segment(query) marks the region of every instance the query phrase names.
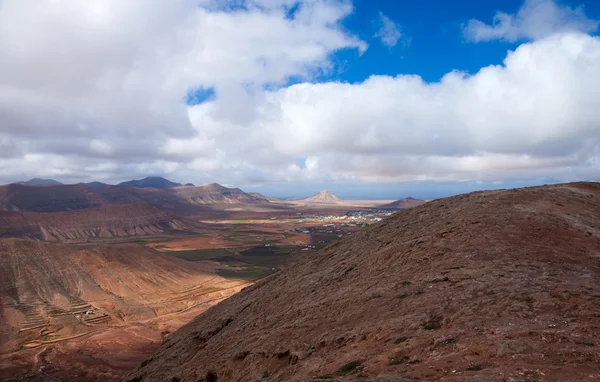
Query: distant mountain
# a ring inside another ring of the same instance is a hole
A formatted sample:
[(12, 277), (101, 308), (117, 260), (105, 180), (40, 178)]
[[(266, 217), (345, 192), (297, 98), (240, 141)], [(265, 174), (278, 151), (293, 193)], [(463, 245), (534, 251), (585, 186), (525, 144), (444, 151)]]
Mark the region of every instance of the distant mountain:
[(49, 185), (62, 185), (63, 183), (57, 181), (52, 179), (34, 178), (31, 179), (25, 182), (22, 182), (22, 184), (31, 185), (41, 186), (42, 185), (46, 186)]
[(192, 183), (187, 183), (185, 184), (183, 185), (185, 186), (189, 186), (194, 187), (196, 186)]
[(93, 182), (85, 183), (79, 183), (81, 184), (88, 187), (93, 188), (97, 188), (95, 189), (110, 187), (110, 185), (105, 183), (94, 181)]
[(247, 194), (258, 199), (263, 200), (267, 202), (281, 202), (281, 200), (277, 198), (271, 197), (266, 196), (256, 192), (250, 192)]
[(426, 203), (426, 201), (424, 200), (417, 199), (410, 197), (408, 197), (380, 206), (380, 208), (395, 209), (399, 209), (397, 210), (411, 208)]
[(126, 186), (138, 188), (171, 188), (180, 186), (183, 184), (173, 182), (161, 177), (147, 177), (140, 180), (133, 180), (124, 182), (117, 184), (120, 186)]
[(322, 190), (313, 196), (302, 200), (307, 203), (330, 204), (334, 204), (338, 203), (342, 201), (339, 197), (331, 193), (326, 190)]
[(238, 188), (228, 188), (216, 183), (212, 183), (206, 185), (194, 187), (187, 187), (177, 188), (174, 192), (188, 203), (193, 204), (207, 204), (218, 203), (233, 204), (256, 203), (261, 203), (268, 202), (264, 196), (259, 197), (246, 193)]
[(215, 183), (203, 186), (175, 187), (160, 188), (156, 187), (114, 186), (96, 182), (86, 184), (43, 186), (37, 186), (15, 183), (0, 187), (0, 211), (41, 212), (52, 212), (69, 211), (103, 207), (115, 205), (123, 205), (141, 203), (146, 203), (161, 207), (178, 214), (191, 215), (202, 213), (211, 209), (205, 205), (216, 204), (253, 204), (268, 203), (264, 196), (259, 197), (248, 194), (237, 188), (227, 188)]

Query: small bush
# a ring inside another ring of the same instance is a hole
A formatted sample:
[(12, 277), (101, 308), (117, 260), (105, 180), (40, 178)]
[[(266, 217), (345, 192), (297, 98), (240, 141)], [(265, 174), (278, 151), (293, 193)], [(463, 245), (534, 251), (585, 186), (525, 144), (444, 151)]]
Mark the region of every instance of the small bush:
[(467, 368), (468, 371), (479, 371), (484, 369), (485, 367), (484, 365), (480, 364), (475, 364), (477, 365), (473, 365)]
[(410, 338), (408, 337), (400, 337), (394, 341), (395, 344), (399, 344), (408, 340)]
[(391, 365), (396, 365), (408, 363), (409, 359), (409, 357), (407, 356), (402, 356), (404, 357), (396, 358), (392, 358), (388, 361), (388, 365), (393, 366)]
[(441, 328), (443, 317), (439, 316), (434, 316), (428, 321), (424, 324), (423, 325), (423, 329), (428, 330), (436, 330)]
[(354, 371), (361, 366), (362, 366), (362, 361), (358, 360), (356, 360), (350, 362), (339, 368), (337, 372), (335, 373), (338, 375), (344, 375), (350, 373)]

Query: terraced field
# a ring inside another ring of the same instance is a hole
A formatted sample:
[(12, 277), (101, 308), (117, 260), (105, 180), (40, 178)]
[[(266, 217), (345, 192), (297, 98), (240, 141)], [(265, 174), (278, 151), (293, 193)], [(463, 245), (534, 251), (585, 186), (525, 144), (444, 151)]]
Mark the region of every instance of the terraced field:
[[(152, 349), (159, 344), (163, 336), (187, 322), (190, 318), (233, 294), (249, 284), (245, 281), (225, 279), (216, 275), (210, 265), (199, 262), (190, 262), (135, 244), (106, 246), (49, 244), (25, 240), (5, 239), (0, 241), (0, 308), (2, 341), (0, 345), (0, 380), (23, 377), (45, 365), (52, 365), (52, 376), (65, 380), (80, 367), (78, 359), (85, 355), (85, 364), (92, 363), (91, 368), (85, 368), (87, 374), (98, 367), (97, 373), (111, 373), (123, 365), (132, 368)], [(123, 353), (123, 359), (102, 350), (107, 346), (114, 348), (124, 345), (141, 349), (139, 354), (133, 356)]]

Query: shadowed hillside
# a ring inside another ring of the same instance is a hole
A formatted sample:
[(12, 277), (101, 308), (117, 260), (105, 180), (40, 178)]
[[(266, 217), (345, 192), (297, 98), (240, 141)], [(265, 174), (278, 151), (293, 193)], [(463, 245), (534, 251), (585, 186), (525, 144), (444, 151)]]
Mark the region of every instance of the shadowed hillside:
[(12, 184), (0, 187), (0, 211), (43, 212), (57, 212), (89, 209), (109, 206), (142, 203), (147, 203), (159, 206), (179, 214), (190, 215), (205, 213), (210, 213), (210, 204), (251, 204), (270, 203), (265, 197), (260, 198), (246, 193), (238, 188), (228, 188), (214, 183), (203, 186), (188, 186), (161, 188), (153, 188), (122, 186), (113, 186), (97, 184), (56, 185), (52, 186), (30, 186), (19, 184)]
[(64, 212), (47, 213), (25, 212), (6, 212), (0, 211), (0, 237), (11, 237), (26, 238), (49, 241), (82, 241), (90, 239), (97, 239), (179, 233), (183, 233), (202, 228), (202, 224), (187, 218), (178, 216), (154, 206), (143, 203)]
[(478, 192), (434, 201), (399, 213), (381, 223), (369, 227), (252, 286), (201, 315), (167, 339), (154, 356), (129, 375), (126, 381), (252, 381), (363, 380), (367, 381), (444, 380), (450, 381), (541, 380), (596, 380), (600, 378), (600, 332), (598, 328), (600, 285), (600, 183), (576, 183), (505, 191)]

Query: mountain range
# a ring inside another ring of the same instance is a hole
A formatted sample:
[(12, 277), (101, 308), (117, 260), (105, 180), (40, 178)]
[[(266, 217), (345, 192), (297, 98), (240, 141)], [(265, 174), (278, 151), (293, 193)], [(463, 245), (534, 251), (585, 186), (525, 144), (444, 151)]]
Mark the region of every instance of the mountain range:
[[(67, 185), (37, 186), (25, 185), (21, 183), (14, 183), (0, 187), (0, 211), (41, 212), (59, 212), (128, 204), (145, 203), (156, 205), (168, 210), (183, 214), (192, 214), (206, 210), (205, 205), (216, 203), (234, 204), (239, 203), (269, 203), (272, 199), (258, 194), (250, 195), (237, 188), (227, 188), (215, 183), (203, 186), (181, 186), (161, 188), (113, 185), (104, 185), (100, 183)], [(158, 182), (164, 186), (169, 183)], [(143, 184), (159, 184), (151, 182)]]

